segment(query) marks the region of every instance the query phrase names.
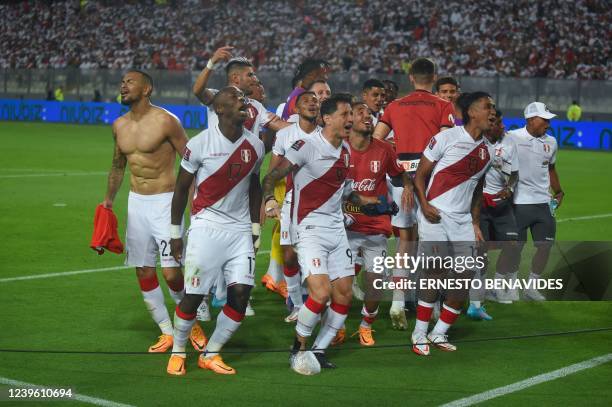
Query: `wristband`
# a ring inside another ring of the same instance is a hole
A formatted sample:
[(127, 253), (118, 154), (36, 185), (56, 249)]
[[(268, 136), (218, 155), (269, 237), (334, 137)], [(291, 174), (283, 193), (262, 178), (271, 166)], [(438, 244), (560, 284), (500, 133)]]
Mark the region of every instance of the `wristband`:
[(207, 63), (206, 68), (210, 70), (214, 70), (215, 66), (215, 65), (212, 61), (212, 59), (209, 59)]
[(261, 232), (261, 225), (258, 223), (252, 223), (252, 235), (256, 236), (260, 236)]
[(181, 227), (182, 226), (178, 225), (171, 224), (170, 227), (170, 238), (173, 239), (180, 239), (182, 238)]

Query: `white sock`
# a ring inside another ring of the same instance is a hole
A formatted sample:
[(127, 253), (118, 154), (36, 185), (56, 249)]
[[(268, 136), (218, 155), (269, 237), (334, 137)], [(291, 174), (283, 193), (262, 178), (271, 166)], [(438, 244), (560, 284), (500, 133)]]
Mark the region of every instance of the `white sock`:
[(332, 303), (325, 314), (325, 322), (321, 328), (316, 338), (312, 348), (316, 349), (315, 352), (322, 352), (327, 349), (334, 338), (339, 329), (343, 327), (348, 314), (349, 306)]
[(470, 301), (470, 304), (473, 305), (475, 306), (473, 307), (480, 308), (481, 306), (481, 301)]
[(195, 322), (195, 314), (186, 314), (180, 311), (177, 305), (174, 318), (173, 347), (173, 353), (178, 352), (179, 356), (186, 357), (185, 350), (186, 344), (190, 334), (193, 326)]
[(244, 315), (239, 313), (226, 304), (218, 315), (216, 327), (206, 346), (205, 353), (205, 357), (211, 357), (217, 355), (221, 349), (229, 340), (232, 336), (239, 328)]
[(532, 272), (529, 275), (529, 280), (538, 280), (542, 277), (541, 276)]
[(147, 291), (142, 291), (143, 298), (146, 306), (151, 315), (152, 318), (159, 327), (162, 333), (166, 335), (172, 335), (172, 325), (168, 311), (166, 307), (163, 293), (160, 286), (158, 284), (157, 287)]
[(300, 307), (296, 327), (296, 331), (299, 336), (304, 337), (310, 337), (315, 326), (319, 320), (321, 312), (324, 308), (324, 304), (320, 304), (308, 297), (304, 305), (305, 306)]
[(458, 317), (462, 311), (450, 307), (446, 304), (443, 304), (440, 317), (433, 329), (431, 333), (440, 334), (445, 334)]
[(420, 300), (418, 300), (416, 312), (416, 322), (414, 332), (420, 332), (426, 334), (428, 330), (429, 324), (435, 303), (430, 303)]
[(361, 321), (360, 326), (366, 328), (371, 328), (371, 326), (375, 319), (378, 313), (378, 307), (374, 312), (370, 313), (369, 313), (366, 308), (364, 304), (361, 311), (361, 314), (363, 317)]
[[(293, 275), (288, 275), (287, 270), (284, 271), (284, 276), (287, 286), (288, 294), (294, 306), (299, 307), (303, 305), (302, 291), (301, 280), (301, 275), (299, 270)], [(296, 270), (291, 270), (292, 272)]]
[(269, 266), (267, 271), (266, 274), (270, 275), (273, 279), (276, 284), (282, 282), (284, 277), (283, 272), (283, 266), (278, 263), (272, 258), (270, 258)]
[(174, 291), (173, 289), (169, 288), (169, 293), (172, 298), (177, 306), (183, 298), (185, 293), (184, 289), (180, 291)]

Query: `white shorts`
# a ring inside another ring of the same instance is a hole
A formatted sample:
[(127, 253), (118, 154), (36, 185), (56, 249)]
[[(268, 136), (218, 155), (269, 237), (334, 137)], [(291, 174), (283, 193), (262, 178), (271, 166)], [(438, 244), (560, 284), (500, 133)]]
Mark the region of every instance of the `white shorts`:
[(180, 267), (180, 264), (176, 262), (170, 253), (170, 233), (172, 192), (152, 195), (142, 195), (129, 191), (126, 236), (126, 257), (125, 262), (126, 266), (143, 267), (156, 267), (158, 252), (162, 267)]
[(416, 214), (418, 205), (416, 204), (417, 200), (416, 193), (414, 196), (414, 201), (415, 203), (411, 210), (407, 211), (404, 210), (402, 204), (402, 196), (404, 188), (400, 187), (392, 186), (392, 197), (394, 202), (398, 205), (399, 209), (398, 213), (391, 218), (391, 225), (400, 228), (406, 228), (411, 227), (417, 224), (417, 218)]
[(208, 295), (213, 286), (229, 286), (236, 284), (254, 285), (255, 259), (252, 237), (250, 233), (231, 232), (217, 229), (204, 225), (197, 225), (190, 228), (188, 238), (185, 259), (185, 268), (184, 272), (186, 294)]
[[(422, 253), (429, 255), (433, 254), (443, 256), (449, 255), (460, 256), (476, 256), (476, 242), (474, 228), (471, 221), (471, 217), (467, 217), (465, 221), (459, 222), (451, 217), (440, 211), (441, 219), (439, 223), (430, 223), (419, 208), (417, 215), (418, 221), (419, 247), (419, 254)], [(453, 242), (448, 244), (441, 244), (438, 242)]]
[(387, 238), (384, 234), (373, 235), (369, 235), (348, 230), (347, 235), (350, 248), (353, 254), (361, 253), (361, 257), (363, 258), (366, 271), (371, 273), (374, 272), (374, 260), (377, 256), (383, 258), (387, 256)]
[[(285, 200), (281, 209), (280, 224), (280, 246), (289, 246), (293, 245), (293, 241), (291, 233), (291, 218), (290, 214), (291, 208), (291, 202), (285, 199)], [(287, 192), (286, 199), (291, 193), (292, 192)]]
[(304, 281), (309, 275), (325, 274), (329, 276), (330, 281), (349, 276), (354, 276), (354, 262), (356, 254), (352, 254), (347, 238), (346, 233), (344, 229), (335, 229), (309, 226), (307, 227), (296, 227), (297, 231), (296, 236), (297, 242), (296, 246), (298, 255), (298, 260)]

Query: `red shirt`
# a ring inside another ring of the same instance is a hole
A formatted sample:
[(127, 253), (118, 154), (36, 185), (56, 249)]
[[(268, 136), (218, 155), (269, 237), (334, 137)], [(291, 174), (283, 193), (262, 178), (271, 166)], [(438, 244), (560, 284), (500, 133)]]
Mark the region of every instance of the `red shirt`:
[(454, 127), (454, 107), (450, 102), (440, 98), (425, 90), (417, 90), (404, 97), (391, 102), (386, 108), (380, 121), (388, 125), (394, 132), (396, 148), (399, 159), (408, 159), (419, 158), (433, 136), (440, 132), (441, 127)]
[[(359, 194), (366, 196), (388, 195), (386, 176), (388, 174), (393, 177), (401, 175), (405, 170), (397, 164), (397, 157), (390, 144), (373, 138), (371, 143), (365, 151), (356, 151), (351, 145), (349, 172), (347, 178), (352, 180), (352, 189)], [(360, 212), (360, 208), (357, 208), (345, 201), (343, 211), (353, 217), (356, 221), (347, 229), (365, 234), (383, 234), (388, 236), (392, 233), (390, 215), (367, 216)]]

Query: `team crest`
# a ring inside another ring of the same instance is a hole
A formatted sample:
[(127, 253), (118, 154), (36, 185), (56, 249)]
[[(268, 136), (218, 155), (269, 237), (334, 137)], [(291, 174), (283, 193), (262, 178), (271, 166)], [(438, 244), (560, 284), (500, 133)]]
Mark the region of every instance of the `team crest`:
[(314, 258), (312, 261), (314, 267), (319, 268), (321, 266), (321, 262), (319, 258)]
[(485, 160), (486, 156), (486, 152), (485, 148), (481, 148), (483, 147), (479, 148), (479, 152), (478, 153), (481, 160)]
[(495, 150), (495, 156), (497, 157), (501, 157), (502, 155), (502, 148), (498, 148), (496, 149)]
[(374, 161), (370, 161), (370, 168), (371, 172), (376, 173), (378, 173), (380, 170), (381, 165), (380, 161), (376, 160), (372, 160)]
[(196, 276), (193, 276), (191, 280), (191, 286), (195, 288), (199, 287), (200, 285), (200, 278)]
[(288, 239), (288, 232), (286, 231), (282, 231), (281, 234), (283, 239)]
[(243, 162), (248, 163), (250, 162), (251, 158), (251, 151), (248, 149), (242, 149), (241, 152), (241, 158)]
[(544, 144), (543, 147), (545, 153), (549, 153), (550, 151), (550, 145), (546, 144)]

